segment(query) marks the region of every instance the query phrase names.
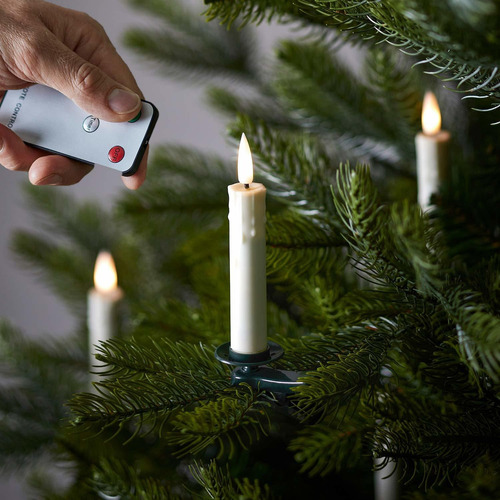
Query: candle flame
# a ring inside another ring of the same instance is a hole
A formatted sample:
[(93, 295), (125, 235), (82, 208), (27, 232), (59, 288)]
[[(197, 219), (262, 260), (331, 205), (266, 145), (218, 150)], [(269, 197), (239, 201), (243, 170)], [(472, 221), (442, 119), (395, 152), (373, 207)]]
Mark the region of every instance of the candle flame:
[(248, 142), (244, 133), (243, 133), (241, 137), (239, 149), (238, 154), (238, 178), (240, 183), (245, 184), (249, 184), (253, 182), (253, 164), (252, 157), (250, 149)]
[(97, 291), (106, 293), (115, 290), (117, 287), (117, 274), (115, 264), (112, 255), (107, 251), (101, 251), (98, 255), (96, 261), (94, 273), (94, 284)]
[(435, 96), (431, 91), (427, 91), (424, 97), (422, 113), (422, 127), (424, 134), (429, 135), (435, 135), (440, 131), (441, 127), (441, 115), (439, 107), (437, 100)]

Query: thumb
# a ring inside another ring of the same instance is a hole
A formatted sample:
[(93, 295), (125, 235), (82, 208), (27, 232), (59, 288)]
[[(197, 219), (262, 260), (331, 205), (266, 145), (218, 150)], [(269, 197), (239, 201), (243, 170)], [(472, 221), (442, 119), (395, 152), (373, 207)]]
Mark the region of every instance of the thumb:
[(84, 59), (61, 43), (57, 49), (62, 53), (57, 56), (52, 53), (42, 55), (40, 63), (40, 77), (39, 81), (61, 92), (81, 108), (95, 116), (107, 121), (116, 122), (129, 120), (135, 117), (141, 108), (141, 101), (139, 95), (116, 81), (95, 65)]

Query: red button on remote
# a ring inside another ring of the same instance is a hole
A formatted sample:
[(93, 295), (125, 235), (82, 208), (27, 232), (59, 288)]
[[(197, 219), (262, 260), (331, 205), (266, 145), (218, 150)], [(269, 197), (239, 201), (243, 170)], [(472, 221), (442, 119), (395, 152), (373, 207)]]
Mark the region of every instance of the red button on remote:
[(108, 159), (113, 163), (117, 163), (121, 161), (124, 157), (125, 153), (125, 151), (123, 147), (117, 145), (111, 148), (108, 153)]

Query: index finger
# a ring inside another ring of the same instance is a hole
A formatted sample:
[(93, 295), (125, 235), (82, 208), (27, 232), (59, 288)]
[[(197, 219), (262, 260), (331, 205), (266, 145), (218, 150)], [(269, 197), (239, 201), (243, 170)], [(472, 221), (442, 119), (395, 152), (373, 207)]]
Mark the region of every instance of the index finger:
[(128, 66), (119, 54), (103, 29), (101, 29), (101, 37), (96, 37), (86, 45), (82, 44), (77, 47), (75, 51), (79, 56), (85, 59), (99, 68), (105, 73), (112, 78), (135, 92), (143, 98), (144, 97), (133, 75)]
[(139, 188), (143, 183), (145, 181), (147, 169), (147, 162), (149, 151), (149, 146), (148, 146), (141, 162), (136, 173), (130, 177), (122, 176), (123, 182), (128, 189), (134, 190)]

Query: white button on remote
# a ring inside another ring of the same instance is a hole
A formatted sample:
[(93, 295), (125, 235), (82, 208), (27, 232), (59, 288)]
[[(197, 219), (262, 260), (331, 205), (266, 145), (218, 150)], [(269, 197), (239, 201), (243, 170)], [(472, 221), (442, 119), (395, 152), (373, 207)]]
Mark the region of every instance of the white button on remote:
[(99, 119), (91, 115), (87, 117), (86, 117), (83, 123), (83, 128), (86, 132), (91, 133), (98, 129), (100, 123)]

